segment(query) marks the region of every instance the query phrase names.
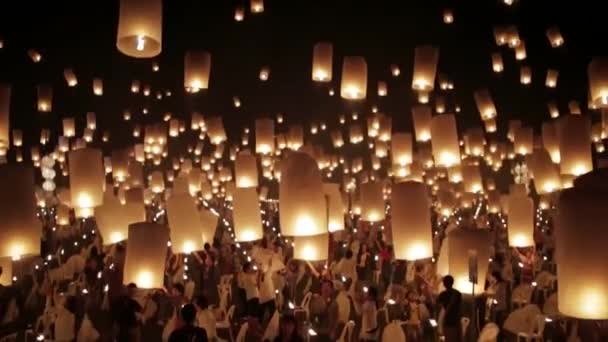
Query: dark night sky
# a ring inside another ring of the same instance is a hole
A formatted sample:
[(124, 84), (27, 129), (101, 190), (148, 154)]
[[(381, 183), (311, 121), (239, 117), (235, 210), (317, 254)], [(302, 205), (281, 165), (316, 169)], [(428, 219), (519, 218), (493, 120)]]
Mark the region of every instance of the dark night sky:
[[(455, 82), (455, 92), (447, 97), (463, 106), (457, 118), (460, 129), (481, 123), (471, 93), (478, 87), (489, 87), (498, 109), (499, 125), (504, 127), (509, 119), (519, 118), (538, 129), (542, 121), (548, 119), (546, 100), (557, 100), (563, 113), (569, 100), (576, 99), (585, 107), (587, 88), (586, 67), (592, 56), (606, 54), (605, 36), (608, 30), (601, 17), (601, 1), (576, 1), (520, 0), (510, 8), (497, 0), (429, 1), (330, 0), (318, 1), (265, 0), (265, 12), (260, 15), (250, 15), (248, 1), (164, 0), (163, 53), (155, 59), (160, 62), (160, 72), (153, 74), (150, 59), (134, 59), (118, 53), (115, 44), (119, 0), (80, 0), (40, 1), (1, 2), (0, 9), (0, 36), (4, 41), (4, 49), (0, 50), (0, 81), (12, 84), (11, 127), (25, 130), (26, 147), (38, 141), (39, 127), (54, 127), (55, 132), (60, 132), (62, 115), (78, 117), (80, 135), (87, 111), (97, 112), (98, 128), (112, 130), (114, 147), (132, 142), (129, 136), (133, 121), (156, 121), (166, 110), (186, 119), (196, 109), (206, 115), (221, 114), (233, 137), (246, 125), (252, 126), (252, 118), (284, 112), (288, 122), (308, 122), (313, 118), (335, 126), (339, 114), (356, 110), (366, 114), (372, 105), (393, 116), (394, 130), (412, 131), (410, 107), (417, 99), (410, 89), (414, 46), (433, 43), (441, 48), (438, 72), (447, 74)], [(332, 85), (338, 93), (342, 55), (363, 55), (367, 60), (369, 73), (367, 102), (354, 105), (327, 94), (327, 86), (315, 84), (310, 78), (312, 45), (321, 39), (334, 42), (334, 71)], [(185, 95), (183, 88), (183, 57), (186, 49), (207, 49), (212, 55), (210, 90), (194, 95)], [(524, 63), (532, 66), (533, 84), (527, 87), (519, 85), (519, 68), (512, 49), (495, 46), (492, 29), (495, 24), (516, 24), (526, 44), (528, 58)], [(54, 90), (54, 109), (49, 115), (36, 112), (36, 84), (50, 82)], [(133, 78), (152, 85), (153, 90), (170, 89), (174, 95), (160, 101), (129, 93)], [(551, 48), (544, 32), (549, 25), (559, 25), (566, 44), (560, 50)], [(490, 52), (502, 51), (506, 71), (498, 75), (491, 72)], [(557, 90), (549, 90), (543, 85), (547, 67), (560, 70)], [(63, 77), (64, 67), (73, 67), (80, 82), (76, 88), (68, 88)], [(104, 97), (93, 96), (91, 82), (95, 76), (104, 78)], [(235, 4), (244, 4), (248, 11), (244, 22), (234, 22), (233, 16)], [(377, 80), (388, 80), (389, 96), (379, 100), (376, 95)], [(455, 14), (455, 23), (449, 26), (442, 23), (442, 10), (451, 7)], [(36, 48), (43, 54), (43, 61), (35, 65), (26, 54), (27, 48)], [(268, 64), (271, 69), (270, 82), (263, 83), (258, 80), (259, 68)], [(128, 126), (120, 119), (126, 107), (136, 114)], [(389, 68), (391, 62), (400, 65), (401, 76), (392, 79)], [(239, 95), (244, 105), (239, 109), (233, 108), (231, 98)], [(141, 108), (145, 105), (152, 111), (148, 118), (141, 119)]]

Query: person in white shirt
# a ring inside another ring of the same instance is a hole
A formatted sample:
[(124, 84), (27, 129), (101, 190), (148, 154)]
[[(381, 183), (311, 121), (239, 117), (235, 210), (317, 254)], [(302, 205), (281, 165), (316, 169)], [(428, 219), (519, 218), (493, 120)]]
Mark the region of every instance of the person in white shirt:
[(209, 307), (207, 298), (204, 296), (199, 296), (196, 301), (197, 312), (196, 319), (196, 325), (206, 331), (208, 339), (211, 341), (215, 340), (217, 336), (216, 325), (216, 320), (215, 315), (211, 308)]
[(253, 269), (251, 262), (246, 262), (243, 266), (243, 272), (241, 276), (241, 283), (242, 287), (245, 291), (246, 295), (246, 312), (248, 316), (259, 318), (259, 305), (260, 301), (259, 288), (259, 273)]
[(366, 294), (365, 300), (362, 307), (362, 326), (360, 335), (360, 339), (364, 341), (375, 341), (377, 333), (377, 292), (376, 288), (369, 288)]

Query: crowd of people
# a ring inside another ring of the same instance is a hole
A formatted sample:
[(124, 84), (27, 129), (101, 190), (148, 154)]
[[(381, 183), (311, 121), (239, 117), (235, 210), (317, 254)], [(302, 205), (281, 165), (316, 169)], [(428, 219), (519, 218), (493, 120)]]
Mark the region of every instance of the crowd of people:
[[(213, 244), (206, 244), (203, 250), (186, 255), (167, 252), (165, 287), (161, 289), (139, 289), (136, 284), (124, 285), (122, 275), (126, 251), (124, 243), (104, 246), (102, 239), (96, 232), (94, 220), (75, 220), (71, 226), (56, 228), (50, 213), (46, 219), (42, 258), (25, 258), (15, 262), (14, 272), (19, 271), (12, 286), (0, 288), (1, 336), (27, 336), (58, 341), (310, 341), (435, 341), (441, 336), (447, 341), (462, 341), (485, 337), (507, 339), (517, 336), (514, 326), (530, 324), (531, 317), (544, 317), (545, 321), (556, 320), (540, 331), (533, 326), (525, 334), (550, 335), (554, 341), (578, 336), (607, 337), (604, 323), (558, 324), (560, 318), (556, 308), (552, 225), (549, 218), (537, 228), (536, 247), (518, 250), (508, 247), (505, 228), (499, 216), (489, 215), (479, 218), (462, 212), (460, 220), (434, 218), (435, 256), (439, 252), (442, 239), (453, 229), (488, 229), (494, 234), (493, 255), (488, 267), (485, 292), (473, 297), (456, 291), (451, 275), (438, 275), (435, 259), (411, 262), (394, 260), (388, 223), (368, 223), (348, 219), (348, 230), (332, 234), (329, 249), (330, 260), (315, 263), (293, 259), (291, 241), (270, 230), (264, 239), (255, 243), (239, 244), (232, 240), (224, 225), (219, 224)], [(267, 226), (277, 226), (278, 218), (268, 209)]]

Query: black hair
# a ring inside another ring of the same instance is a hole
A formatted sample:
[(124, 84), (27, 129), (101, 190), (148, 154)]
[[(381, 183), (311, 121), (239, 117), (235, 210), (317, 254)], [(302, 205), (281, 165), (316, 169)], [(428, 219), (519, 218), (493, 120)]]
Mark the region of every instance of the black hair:
[(454, 283), (454, 278), (450, 275), (448, 275), (444, 277), (442, 281), (445, 288), (447, 289), (451, 289)]
[(196, 309), (193, 304), (187, 304), (183, 305), (180, 311), (181, 317), (183, 321), (187, 324), (191, 324), (193, 323), (195, 318), (196, 318)]
[(175, 283), (173, 287), (181, 294), (179, 295), (184, 295), (185, 291), (184, 285), (180, 283)]
[(202, 309), (207, 309), (208, 305), (209, 305), (208, 302), (207, 298), (203, 295), (197, 297), (196, 302), (197, 306), (198, 306)]

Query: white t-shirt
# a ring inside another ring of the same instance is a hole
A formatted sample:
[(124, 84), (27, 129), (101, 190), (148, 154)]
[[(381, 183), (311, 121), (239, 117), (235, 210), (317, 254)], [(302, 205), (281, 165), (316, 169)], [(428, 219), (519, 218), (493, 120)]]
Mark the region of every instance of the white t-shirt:
[(374, 334), (369, 332), (377, 328), (377, 312), (376, 305), (371, 301), (365, 301), (362, 307), (362, 321), (361, 336), (362, 338), (371, 339), (374, 337)]
[(269, 301), (274, 299), (274, 285), (272, 277), (273, 273), (269, 271), (264, 274), (264, 276), (262, 282), (261, 281), (260, 286), (259, 293), (260, 303), (265, 303)]
[(242, 285), (246, 292), (247, 301), (248, 300), (249, 300), (260, 297), (259, 292), (257, 281), (257, 273), (254, 273), (250, 274), (243, 274), (242, 279)]

